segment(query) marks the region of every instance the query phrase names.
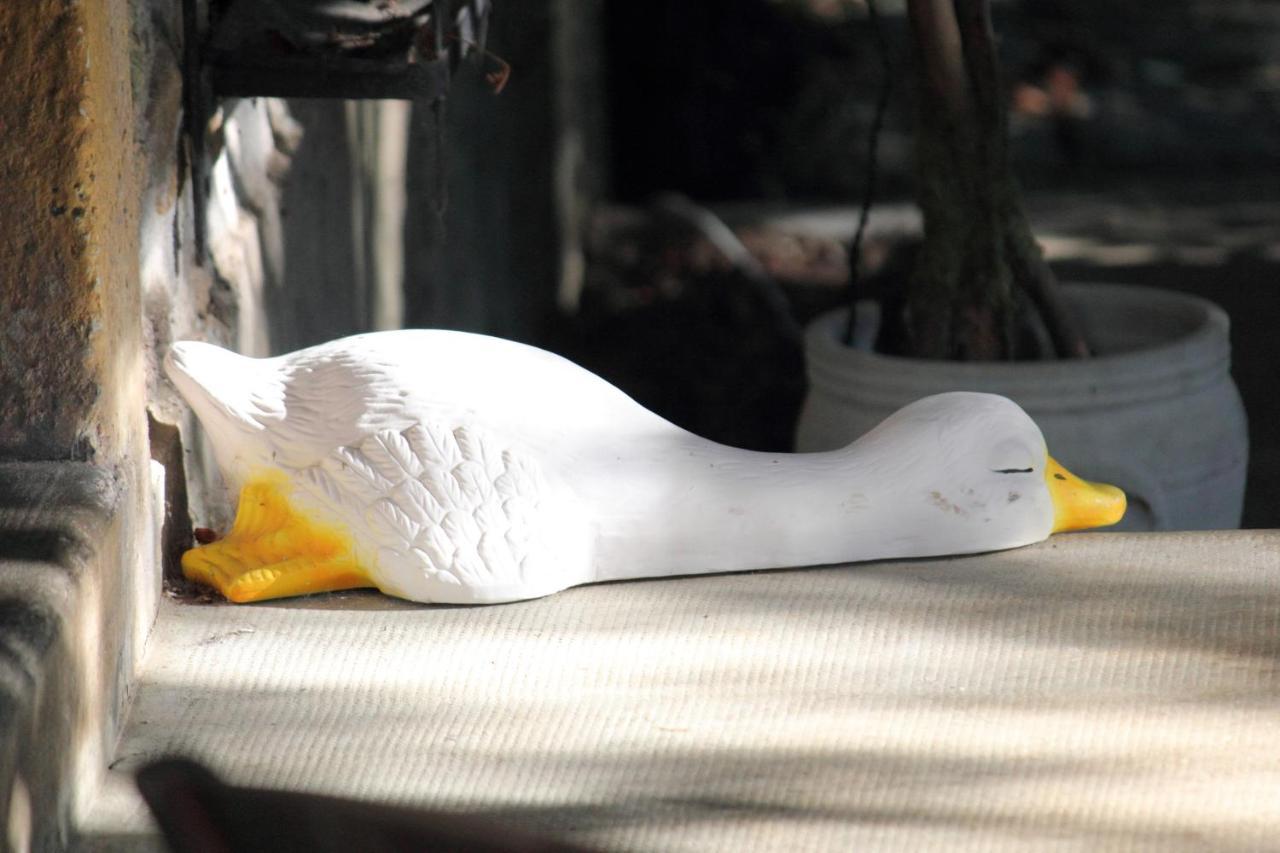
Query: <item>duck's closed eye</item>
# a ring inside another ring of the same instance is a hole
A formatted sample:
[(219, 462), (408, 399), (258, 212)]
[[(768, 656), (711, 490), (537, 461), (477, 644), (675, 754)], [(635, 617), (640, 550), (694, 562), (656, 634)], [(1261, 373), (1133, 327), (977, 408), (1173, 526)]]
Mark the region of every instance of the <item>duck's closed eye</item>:
[(1031, 473), (1035, 470), (1029, 467), (1027, 468), (1014, 468), (992, 469), (993, 473), (1006, 474), (1027, 473)]

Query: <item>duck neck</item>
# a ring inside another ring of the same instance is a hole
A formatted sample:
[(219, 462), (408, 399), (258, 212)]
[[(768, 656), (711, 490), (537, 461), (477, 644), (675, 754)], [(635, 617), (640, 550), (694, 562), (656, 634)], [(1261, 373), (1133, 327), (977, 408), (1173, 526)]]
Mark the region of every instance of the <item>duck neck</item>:
[(882, 496), (868, 492), (868, 485), (883, 481), (870, 476), (853, 447), (827, 453), (773, 454), (737, 450), (689, 436), (651, 455), (631, 460), (626, 471), (611, 471), (604, 488), (614, 490), (610, 500), (602, 495), (596, 505), (612, 507), (598, 516), (595, 562), (597, 580), (708, 573), (826, 564), (891, 556), (883, 546), (893, 540), (894, 520)]

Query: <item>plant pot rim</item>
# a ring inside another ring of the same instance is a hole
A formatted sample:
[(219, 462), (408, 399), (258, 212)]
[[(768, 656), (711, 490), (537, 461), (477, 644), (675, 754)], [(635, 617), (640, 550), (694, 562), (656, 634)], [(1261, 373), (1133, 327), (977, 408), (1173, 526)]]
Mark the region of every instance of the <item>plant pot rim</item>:
[(1163, 289), (1136, 285), (1063, 283), (1064, 300), (1086, 320), (1111, 313), (1128, 314), (1137, 337), (1148, 342), (1131, 348), (1107, 340), (1102, 348), (1115, 350), (1086, 359), (1070, 359), (986, 362), (961, 362), (886, 355), (844, 346), (839, 340), (849, 308), (841, 308), (819, 315), (806, 329), (805, 344), (810, 382), (838, 396), (853, 396), (841, 390), (856, 384), (860, 397), (883, 397), (887, 402), (900, 399), (905, 391), (923, 394), (959, 389), (996, 392), (1015, 397), (1024, 405), (1047, 410), (1074, 409), (1106, 403), (1123, 404), (1187, 394), (1216, 381), (1230, 369), (1229, 319), (1222, 309), (1206, 299)]

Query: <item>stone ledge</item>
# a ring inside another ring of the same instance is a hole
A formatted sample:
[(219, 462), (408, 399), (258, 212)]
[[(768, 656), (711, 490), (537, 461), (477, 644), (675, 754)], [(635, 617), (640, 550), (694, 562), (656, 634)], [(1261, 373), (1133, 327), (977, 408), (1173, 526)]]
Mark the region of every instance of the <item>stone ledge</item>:
[(1280, 802), (1272, 794), (1279, 751), (1280, 535), (1275, 530), (1168, 534), (1080, 534), (998, 554), (585, 586), (534, 601), (487, 607), (426, 607), (357, 592), (240, 606), (164, 601), (107, 787), (82, 830), (84, 851), (134, 851), (155, 843), (150, 819), (132, 784), (132, 773), (163, 756), (190, 755), (233, 784), (462, 811), (485, 821), (617, 850), (791, 850), (1261, 849), (1280, 836)]
[(110, 527), (119, 496), (118, 485), (107, 471), (87, 463), (67, 462), (0, 463), (0, 820), (7, 829), (7, 849), (64, 849), (68, 843), (73, 805), (74, 743), (88, 724), (81, 665), (70, 636), (86, 579), (110, 535)]

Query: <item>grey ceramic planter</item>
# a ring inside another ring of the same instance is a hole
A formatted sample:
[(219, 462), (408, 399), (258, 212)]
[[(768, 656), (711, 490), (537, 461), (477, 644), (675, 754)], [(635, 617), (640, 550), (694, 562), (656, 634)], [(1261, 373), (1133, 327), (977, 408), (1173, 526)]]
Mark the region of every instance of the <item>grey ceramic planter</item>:
[(1145, 530), (1233, 528), (1240, 523), (1248, 452), (1246, 415), (1230, 373), (1229, 321), (1224, 311), (1206, 300), (1157, 289), (1115, 285), (1067, 285), (1063, 291), (1097, 354), (1093, 359), (1044, 362), (959, 363), (889, 357), (843, 346), (838, 339), (846, 312), (831, 312), (815, 320), (805, 333), (810, 389), (797, 428), (797, 450), (828, 450), (848, 443), (904, 404), (930, 394), (956, 390), (993, 392), (1013, 398), (1039, 423), (1053, 456), (1079, 475), (1116, 484), (1130, 495), (1130, 511), (1118, 529)]

